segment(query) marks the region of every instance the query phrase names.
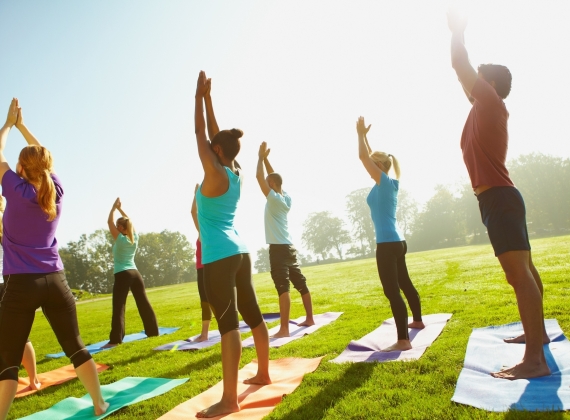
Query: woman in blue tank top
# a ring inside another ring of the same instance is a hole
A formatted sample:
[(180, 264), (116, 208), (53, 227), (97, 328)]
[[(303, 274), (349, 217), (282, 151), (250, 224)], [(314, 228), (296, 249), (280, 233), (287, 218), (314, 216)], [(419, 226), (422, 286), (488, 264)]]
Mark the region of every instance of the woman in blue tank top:
[[(240, 196), (242, 179), (239, 164), (234, 160), (240, 149), (240, 139), (244, 133), (237, 129), (219, 131), (215, 118), (210, 94), (211, 82), (202, 70), (199, 75), (195, 99), (195, 131), (200, 159), (205, 173), (203, 182), (196, 193), (200, 234), (202, 245), (202, 261), (204, 268), (204, 283), (208, 301), (212, 307), (221, 334), (223, 381), (223, 396), (219, 402), (197, 413), (196, 417), (203, 418), (212, 417), (239, 411), (237, 390), (239, 362), (241, 357), (241, 338), (238, 328), (238, 310), (244, 320), (252, 330), (258, 361), (258, 370), (256, 375), (243, 383), (263, 385), (271, 383), (268, 370), (269, 358), (269, 340), (267, 326), (263, 320), (252, 283), (251, 268), (251, 261), (247, 248), (234, 227), (235, 214)], [(203, 113), (204, 102), (206, 107), (208, 133), (212, 142), (207, 141), (205, 124)]]
[[(364, 118), (360, 117), (357, 123), (357, 128), (359, 148), (359, 157), (367, 171), (374, 180), (375, 184), (367, 199), (375, 229), (377, 246), (376, 253), (377, 266), (380, 279), (384, 292), (390, 303), (397, 329), (397, 342), (382, 350), (387, 352), (408, 350), (412, 348), (408, 332), (408, 328), (422, 329), (426, 326), (422, 323), (420, 298), (409, 276), (405, 260), (407, 247), (404, 236), (397, 225), (396, 216), (400, 171), (398, 162), (393, 155), (382, 152), (372, 152), (368, 143), (367, 133), (370, 128), (365, 126)], [(400, 293), (400, 288), (406, 297), (413, 315), (413, 322), (408, 325), (408, 315), (406, 305)], [(396, 175), (395, 180), (387, 175), (392, 166)]]

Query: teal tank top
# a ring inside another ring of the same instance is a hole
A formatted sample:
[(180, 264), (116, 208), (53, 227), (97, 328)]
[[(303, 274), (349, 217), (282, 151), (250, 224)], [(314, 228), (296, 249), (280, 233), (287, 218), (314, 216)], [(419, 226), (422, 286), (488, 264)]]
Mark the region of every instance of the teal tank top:
[(114, 268), (114, 274), (131, 269), (137, 269), (134, 260), (138, 244), (139, 235), (134, 231), (134, 244), (130, 242), (126, 236), (120, 233), (119, 234), (113, 246)]
[(225, 193), (217, 197), (206, 197), (201, 194), (201, 185), (196, 193), (196, 197), (198, 210), (198, 219), (200, 230), (200, 234), (202, 245), (202, 263), (205, 264), (211, 263), (234, 255), (248, 253), (248, 249), (240, 237), (234, 226), (234, 220), (238, 202), (240, 198), (241, 184), (241, 177), (232, 172), (230, 168), (224, 166), (229, 182), (229, 188)]
[(396, 216), (397, 208), (399, 185), (399, 181), (391, 178), (382, 171), (380, 185), (376, 184), (371, 190), (367, 198), (367, 203), (370, 208), (372, 221), (375, 227), (376, 243), (395, 242), (400, 242), (405, 240), (404, 236), (397, 224)]

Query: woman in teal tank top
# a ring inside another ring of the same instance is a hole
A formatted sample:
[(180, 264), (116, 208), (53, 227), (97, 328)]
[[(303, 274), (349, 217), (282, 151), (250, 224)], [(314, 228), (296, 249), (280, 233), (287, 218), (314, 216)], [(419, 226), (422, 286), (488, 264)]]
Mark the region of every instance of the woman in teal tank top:
[[(244, 320), (252, 330), (258, 361), (257, 375), (243, 382), (262, 385), (271, 383), (268, 370), (269, 358), (269, 340), (267, 326), (263, 320), (252, 283), (251, 270), (251, 261), (247, 248), (234, 227), (235, 212), (240, 198), (242, 180), (239, 164), (234, 160), (240, 149), (240, 142), (243, 132), (237, 129), (219, 131), (215, 117), (210, 93), (211, 83), (202, 70), (199, 75), (195, 99), (195, 130), (199, 156), (204, 170), (204, 179), (196, 194), (200, 235), (202, 243), (202, 262), (204, 266), (204, 283), (208, 300), (216, 317), (221, 335), (223, 379), (223, 396), (219, 402), (197, 413), (196, 418), (212, 417), (239, 411), (237, 390), (239, 365), (241, 354), (241, 338), (238, 328), (238, 310)], [(203, 114), (204, 102), (206, 107), (208, 133), (212, 142), (208, 141), (206, 135), (206, 124)]]
[[(367, 171), (374, 180), (375, 184), (367, 199), (375, 229), (377, 246), (376, 251), (377, 268), (384, 293), (390, 303), (397, 330), (397, 342), (381, 351), (404, 351), (412, 348), (408, 328), (424, 329), (425, 325), (422, 321), (420, 297), (411, 281), (407, 268), (405, 258), (407, 251), (407, 245), (403, 235), (397, 225), (396, 216), (400, 171), (397, 159), (390, 154), (371, 150), (367, 138), (367, 133), (370, 128), (365, 126), (364, 118), (360, 117), (357, 123), (357, 130), (359, 142), (359, 157)], [(413, 322), (408, 324), (408, 314), (406, 305), (401, 295), (400, 290), (404, 293), (413, 315)], [(394, 180), (388, 174), (393, 166), (396, 176)]]
[[(125, 310), (127, 297), (130, 289), (135, 300), (139, 314), (143, 322), (145, 334), (150, 337), (159, 335), (157, 320), (153, 309), (147, 297), (143, 280), (135, 264), (134, 259), (138, 245), (138, 235), (135, 231), (131, 220), (121, 208), (121, 202), (118, 197), (113, 205), (108, 218), (108, 226), (115, 241), (113, 246), (114, 272), (115, 281), (113, 287), (113, 310), (109, 342), (104, 347), (113, 347), (121, 343), (125, 335)], [(117, 209), (122, 216), (114, 223), (114, 213)]]

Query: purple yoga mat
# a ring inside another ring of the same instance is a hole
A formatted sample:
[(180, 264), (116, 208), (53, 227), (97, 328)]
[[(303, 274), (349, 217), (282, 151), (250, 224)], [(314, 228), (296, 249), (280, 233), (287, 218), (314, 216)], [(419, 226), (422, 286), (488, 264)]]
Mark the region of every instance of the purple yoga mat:
[[(198, 350), (210, 347), (220, 342), (221, 340), (221, 336), (218, 330), (211, 330), (208, 335), (208, 340), (196, 343), (192, 341), (199, 337), (199, 334), (192, 337), (186, 340), (181, 340), (167, 344), (154, 348), (154, 350), (161, 351), (173, 351), (177, 350), (181, 351), (188, 350)], [(270, 322), (278, 320), (281, 316), (277, 313), (269, 313), (261, 315), (266, 322)], [(244, 321), (240, 321), (239, 328), (240, 333), (245, 333), (250, 331), (249, 326)]]
[[(290, 337), (274, 338), (270, 338), (270, 347), (277, 348), (297, 339), (309, 334), (317, 330), (323, 326), (327, 325), (339, 318), (342, 312), (327, 312), (322, 314), (314, 315), (315, 325), (309, 327), (303, 326), (301, 327), (297, 325), (305, 320), (305, 316), (290, 321)], [(249, 337), (241, 343), (243, 347), (254, 347), (253, 337)], [(277, 326), (270, 329), (269, 332), (270, 337), (279, 331), (280, 326)]]
[[(404, 351), (381, 352), (380, 350), (394, 344), (397, 340), (397, 332), (394, 320), (393, 318), (388, 319), (378, 328), (357, 341), (351, 341), (345, 350), (336, 358), (330, 361), (335, 363), (352, 362), (382, 362), (400, 360), (415, 360), (420, 358), (426, 350), (440, 334), (448, 321), (453, 314), (433, 314), (423, 316), (423, 321), (426, 327), (421, 330), (411, 328), (409, 334), (412, 346), (412, 349)], [(414, 321), (410, 317), (409, 322)]]

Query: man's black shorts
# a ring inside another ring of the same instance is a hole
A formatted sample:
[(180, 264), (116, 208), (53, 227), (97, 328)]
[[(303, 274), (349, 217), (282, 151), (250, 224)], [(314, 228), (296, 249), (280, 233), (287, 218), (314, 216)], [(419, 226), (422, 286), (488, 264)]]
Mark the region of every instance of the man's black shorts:
[(485, 191), (477, 196), (482, 220), (483, 224), (487, 227), (488, 234), (496, 256), (498, 256), (506, 252), (511, 251), (523, 250), (530, 251), (530, 246), (526, 222), (526, 212), (523, 198), (519, 191), (514, 187), (507, 187), (493, 187)]

